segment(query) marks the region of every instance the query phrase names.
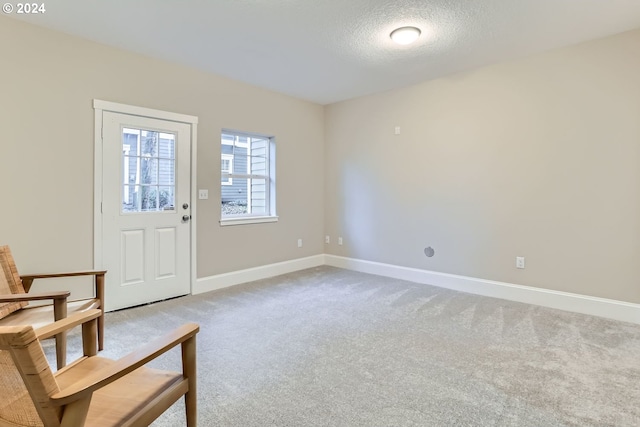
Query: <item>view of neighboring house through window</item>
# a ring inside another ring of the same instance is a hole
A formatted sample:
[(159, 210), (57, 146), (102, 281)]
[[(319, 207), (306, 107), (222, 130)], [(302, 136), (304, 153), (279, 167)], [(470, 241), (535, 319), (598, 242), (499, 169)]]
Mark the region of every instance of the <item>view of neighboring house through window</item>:
[(222, 180), (221, 185), (233, 185), (233, 179), (229, 176), (233, 171), (233, 154), (226, 154), (222, 153), (221, 156), (221, 170), (222, 174), (228, 178)]
[(273, 138), (265, 136), (231, 131), (223, 131), (221, 137), (221, 220), (238, 218), (275, 217), (274, 153), (275, 151)]

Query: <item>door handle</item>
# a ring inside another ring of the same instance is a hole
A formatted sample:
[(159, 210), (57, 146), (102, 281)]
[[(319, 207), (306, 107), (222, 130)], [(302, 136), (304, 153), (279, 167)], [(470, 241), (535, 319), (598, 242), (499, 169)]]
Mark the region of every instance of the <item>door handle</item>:
[(188, 222), (191, 218), (191, 216), (189, 215), (183, 215), (182, 219), (184, 223), (185, 222)]

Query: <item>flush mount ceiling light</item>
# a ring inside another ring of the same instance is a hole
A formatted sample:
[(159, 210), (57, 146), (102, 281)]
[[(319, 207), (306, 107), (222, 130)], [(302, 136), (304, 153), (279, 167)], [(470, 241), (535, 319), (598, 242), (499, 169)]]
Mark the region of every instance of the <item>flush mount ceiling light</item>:
[(406, 45), (412, 43), (417, 40), (421, 33), (421, 30), (416, 27), (409, 26), (396, 29), (391, 32), (390, 36), (392, 40), (398, 44), (402, 45)]

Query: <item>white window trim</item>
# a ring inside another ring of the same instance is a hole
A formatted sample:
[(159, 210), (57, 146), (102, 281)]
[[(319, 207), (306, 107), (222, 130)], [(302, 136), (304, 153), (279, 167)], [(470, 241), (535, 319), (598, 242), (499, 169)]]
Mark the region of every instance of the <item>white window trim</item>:
[(242, 216), (230, 217), (232, 216), (223, 218), (219, 221), (221, 226), (230, 226), (248, 224), (278, 222), (279, 216)]
[[(230, 180), (234, 177), (238, 178), (255, 179), (266, 179), (267, 185), (266, 191), (269, 204), (270, 213), (262, 215), (249, 214), (239, 215), (232, 215), (221, 217), (219, 222), (221, 226), (228, 226), (250, 224), (277, 222), (279, 217), (275, 213), (275, 146), (274, 137), (261, 134), (223, 129), (222, 134), (260, 138), (269, 140), (269, 145), (267, 157), (269, 172), (268, 176), (255, 174), (237, 174), (231, 173), (228, 175)], [(249, 147), (248, 143), (240, 143), (236, 146)], [(221, 145), (233, 145), (223, 141)], [(223, 156), (229, 154), (220, 154)]]

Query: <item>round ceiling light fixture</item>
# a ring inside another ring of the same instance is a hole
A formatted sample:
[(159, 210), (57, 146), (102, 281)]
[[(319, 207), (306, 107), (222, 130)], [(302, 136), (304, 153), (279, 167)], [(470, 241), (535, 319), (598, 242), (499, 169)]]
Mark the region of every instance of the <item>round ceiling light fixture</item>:
[(411, 26), (407, 26), (396, 29), (390, 33), (390, 38), (396, 43), (401, 45), (405, 45), (410, 44), (417, 40), (421, 34), (421, 30), (419, 28)]

